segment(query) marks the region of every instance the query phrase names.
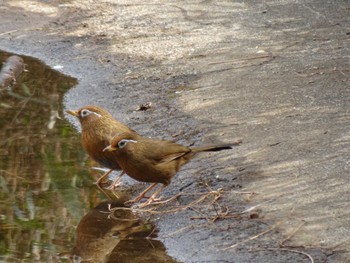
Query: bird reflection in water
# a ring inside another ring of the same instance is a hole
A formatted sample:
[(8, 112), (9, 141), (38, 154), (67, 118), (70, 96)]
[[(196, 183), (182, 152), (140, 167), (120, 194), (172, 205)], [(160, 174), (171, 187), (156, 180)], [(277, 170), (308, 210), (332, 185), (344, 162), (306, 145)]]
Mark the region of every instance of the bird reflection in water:
[(124, 207), (123, 201), (106, 201), (101, 203), (91, 210), (83, 217), (78, 225), (76, 232), (76, 240), (75, 245), (70, 254), (70, 257), (74, 263), (93, 262), (177, 262), (166, 254), (164, 245), (160, 241), (152, 239), (152, 235), (155, 227), (141, 219), (130, 210), (126, 209), (114, 209), (117, 207)]

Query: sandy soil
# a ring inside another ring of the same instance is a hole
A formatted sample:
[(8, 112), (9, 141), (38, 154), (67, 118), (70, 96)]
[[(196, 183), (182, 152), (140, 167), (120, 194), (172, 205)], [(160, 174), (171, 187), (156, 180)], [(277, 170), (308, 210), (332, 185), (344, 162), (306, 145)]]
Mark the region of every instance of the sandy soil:
[[(223, 189), (217, 202), (207, 201), (207, 206), (199, 211), (192, 210), (152, 217), (159, 229), (159, 237), (167, 248), (169, 255), (184, 262), (311, 262), (310, 256), (317, 262), (347, 262), (350, 258), (347, 248), (350, 242), (349, 212), (350, 126), (349, 104), (350, 52), (350, 5), (348, 1), (269, 1), (262, 4), (258, 1), (173, 1), (169, 3), (155, 0), (150, 2), (138, 1), (12, 1), (0, 1), (0, 49), (37, 57), (51, 66), (62, 66), (61, 72), (79, 78), (79, 85), (66, 94), (65, 104), (66, 108), (76, 108), (88, 104), (97, 104), (110, 110), (115, 117), (147, 136), (170, 139), (175, 137), (179, 142), (201, 144), (242, 138), (244, 143), (232, 151), (212, 154), (195, 160), (179, 173), (164, 195), (169, 196), (180, 191), (204, 193), (210, 190)], [(137, 111), (139, 105), (151, 102), (152, 108), (146, 111)], [(184, 195), (178, 202), (186, 205), (194, 198)], [(230, 218), (224, 214), (242, 213), (239, 218)], [(224, 248), (243, 241), (237, 247), (229, 249)], [(216, 215), (220, 216), (213, 224), (209, 221)], [(256, 194), (241, 194), (237, 192), (248, 192)], [(144, 186), (134, 185), (137, 190)]]

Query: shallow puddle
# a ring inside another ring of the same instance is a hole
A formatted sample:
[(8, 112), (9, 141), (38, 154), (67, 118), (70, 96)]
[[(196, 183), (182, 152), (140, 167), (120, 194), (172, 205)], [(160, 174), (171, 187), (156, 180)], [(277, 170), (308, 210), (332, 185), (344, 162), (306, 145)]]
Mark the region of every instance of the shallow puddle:
[[(79, 135), (63, 117), (62, 106), (62, 98), (65, 92), (77, 83), (75, 79), (63, 75), (49, 68), (36, 59), (23, 56), (28, 71), (21, 74), (16, 83), (11, 89), (0, 90), (0, 141), (1, 145), (0, 152), (0, 262), (7, 262), (176, 262), (166, 254), (162, 243), (147, 236), (154, 232), (153, 226), (130, 211), (120, 210), (111, 213), (110, 208), (122, 206), (122, 200), (111, 200), (93, 184), (94, 180), (86, 155), (81, 146)], [(0, 62), (4, 61), (10, 54), (0, 51)]]

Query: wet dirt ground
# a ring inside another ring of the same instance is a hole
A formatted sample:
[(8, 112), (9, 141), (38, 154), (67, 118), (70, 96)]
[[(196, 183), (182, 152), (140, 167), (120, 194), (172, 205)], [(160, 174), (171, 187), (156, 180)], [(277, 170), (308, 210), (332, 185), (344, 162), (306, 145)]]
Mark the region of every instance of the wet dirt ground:
[[(258, 1), (201, 1), (165, 3), (161, 1), (144, 2), (140, 1), (78, 1), (0, 1), (0, 49), (36, 57), (66, 74), (78, 79), (79, 83), (65, 94), (64, 101), (65, 108), (75, 108), (88, 104), (95, 104), (108, 108), (116, 118), (147, 136), (176, 140), (181, 143), (197, 145), (243, 138), (243, 144), (232, 151), (205, 155), (188, 164), (176, 177), (162, 196), (171, 196), (183, 191), (182, 197), (162, 208), (164, 213), (140, 213), (142, 218), (151, 220), (157, 229), (157, 237), (166, 249), (167, 255), (180, 262), (313, 262), (349, 262), (349, 185), (350, 135), (349, 131), (350, 21), (348, 1), (270, 1), (262, 3)], [(146, 186), (126, 179), (123, 189), (138, 192)], [(207, 194), (209, 198), (194, 206), (192, 202)], [(151, 103), (151, 108), (144, 111), (138, 110), (142, 104)], [(168, 212), (174, 208), (185, 207), (191, 203), (191, 208)]]

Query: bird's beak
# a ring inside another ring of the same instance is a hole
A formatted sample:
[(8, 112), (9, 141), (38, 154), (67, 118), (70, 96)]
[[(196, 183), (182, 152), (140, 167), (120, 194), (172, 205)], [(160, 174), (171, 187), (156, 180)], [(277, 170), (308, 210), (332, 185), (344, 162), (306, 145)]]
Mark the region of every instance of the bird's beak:
[(113, 146), (109, 145), (103, 149), (103, 152), (107, 151), (110, 152), (115, 151), (118, 149), (115, 147), (111, 147)]
[(68, 110), (66, 112), (71, 115), (76, 117), (80, 116), (79, 115), (78, 111)]

